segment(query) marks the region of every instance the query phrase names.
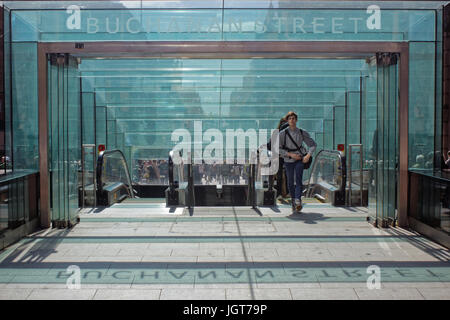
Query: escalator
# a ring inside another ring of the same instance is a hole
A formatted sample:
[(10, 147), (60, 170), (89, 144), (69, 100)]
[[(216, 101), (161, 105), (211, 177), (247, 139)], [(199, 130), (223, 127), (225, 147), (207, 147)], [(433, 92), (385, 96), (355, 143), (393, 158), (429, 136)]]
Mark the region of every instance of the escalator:
[(136, 198), (134, 189), (133, 191), (132, 183), (125, 157), (120, 150), (105, 150), (98, 154), (95, 173), (95, 179), (92, 184), (83, 185), (80, 189), (82, 192), (82, 198), (87, 206), (109, 206), (115, 203), (120, 202), (127, 198)]
[[(184, 156), (178, 151), (172, 150), (169, 155), (169, 187), (166, 191), (166, 206), (186, 206), (190, 207), (197, 206), (276, 206), (276, 193), (273, 187), (273, 176), (262, 174), (264, 167), (257, 158), (256, 164), (249, 163), (242, 166), (241, 179), (245, 180), (243, 184), (229, 183), (226, 175), (220, 174), (221, 180), (209, 185), (196, 174), (199, 166), (209, 166), (204, 164), (191, 164), (190, 154)], [(321, 150), (314, 159), (309, 180), (304, 188), (304, 194), (305, 200), (315, 198), (322, 202), (326, 202), (336, 206), (347, 205), (346, 200), (348, 192), (346, 159), (343, 153), (339, 151)], [(222, 174), (228, 168), (226, 164), (220, 164)], [(255, 156), (259, 157), (263, 154), (258, 152)], [(270, 151), (266, 155), (270, 160)], [(183, 159), (180, 161), (173, 161), (176, 159)]]
[[(168, 164), (169, 185), (165, 192), (166, 206), (198, 207), (205, 206), (249, 206), (254, 208), (260, 206), (275, 206), (277, 202), (273, 176), (264, 174), (264, 167), (270, 166), (270, 162), (265, 165), (261, 164), (260, 157), (264, 156), (270, 158), (270, 151), (262, 150), (255, 152), (245, 164), (230, 163), (222, 164), (193, 164), (190, 153), (184, 155), (178, 150), (172, 150), (169, 154)], [(99, 153), (96, 165), (95, 180), (93, 184), (84, 186), (85, 201), (88, 205), (107, 206), (131, 198), (136, 198), (137, 193), (133, 188), (132, 182), (125, 157), (120, 150), (107, 150)], [(342, 152), (334, 150), (320, 150), (314, 158), (309, 177), (304, 186), (304, 200), (314, 199), (337, 206), (349, 205), (349, 189), (347, 175), (347, 165), (345, 156)], [(213, 175), (210, 168), (214, 168)], [(358, 194), (354, 192), (353, 197)]]
[(190, 153), (184, 155), (178, 150), (172, 150), (169, 154), (169, 185), (165, 193), (167, 206), (185, 206), (189, 207), (200, 206), (249, 206), (254, 208), (257, 206), (272, 206), (276, 204), (275, 193), (273, 186), (273, 179), (269, 176), (264, 175), (263, 165), (261, 165), (259, 159), (263, 155), (259, 152), (255, 152), (244, 164), (235, 162), (231, 163), (218, 163), (208, 164), (204, 163), (198, 164), (192, 163)]
[(319, 199), (320, 201), (330, 203), (335, 206), (346, 205), (347, 168), (345, 155), (341, 152), (336, 150), (321, 150), (315, 157), (311, 168), (311, 172), (307, 186), (305, 189), (306, 197)]

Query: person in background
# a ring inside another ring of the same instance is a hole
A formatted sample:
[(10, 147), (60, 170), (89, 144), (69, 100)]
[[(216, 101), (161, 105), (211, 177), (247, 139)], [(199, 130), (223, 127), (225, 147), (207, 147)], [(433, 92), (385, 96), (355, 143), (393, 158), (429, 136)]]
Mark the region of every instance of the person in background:
[(412, 167), (412, 168), (417, 169), (423, 169), (425, 165), (425, 159), (424, 155), (420, 154), (416, 156), (416, 162)]
[[(284, 160), (280, 153), (278, 171), (274, 178), (275, 178), (277, 182), (275, 186), (275, 190), (277, 191), (277, 197), (281, 196), (284, 198), (288, 197), (287, 196), (287, 186), (286, 175), (284, 171)], [(279, 122), (277, 128), (280, 132), (287, 128), (289, 125), (285, 117), (282, 117)], [(271, 142), (270, 139), (267, 145), (267, 149), (271, 151)]]
[(450, 169), (450, 151), (448, 151), (447, 154), (447, 160), (445, 160), (445, 165), (447, 169)]

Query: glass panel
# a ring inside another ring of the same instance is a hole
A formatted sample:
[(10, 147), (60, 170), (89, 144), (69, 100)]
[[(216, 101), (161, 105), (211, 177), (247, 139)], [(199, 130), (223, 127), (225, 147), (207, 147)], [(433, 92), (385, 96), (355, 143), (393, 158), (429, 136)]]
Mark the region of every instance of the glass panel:
[(339, 144), (347, 145), (347, 129), (346, 131), (347, 125), (347, 106), (334, 106), (333, 109), (333, 148), (330, 150), (337, 150)]
[(377, 190), (377, 217), (379, 222), (396, 219), (397, 198), (397, 177), (398, 155), (398, 127), (397, 129), (398, 117), (397, 113), (398, 107), (398, 71), (397, 64), (386, 66), (379, 65), (377, 78), (378, 84), (378, 108), (376, 140), (377, 140), (377, 174), (375, 182)]
[[(361, 110), (362, 104), (361, 106), (360, 96), (361, 94), (359, 90), (357, 91), (351, 91), (347, 92), (347, 144), (357, 144), (361, 143)], [(360, 80), (359, 78), (354, 80)]]
[(410, 84), (409, 97), (409, 168), (420, 169), (433, 169), (434, 158), (435, 116), (435, 74), (435, 43), (414, 42), (410, 44), (410, 63), (409, 80)]
[(388, 176), (387, 185), (388, 198), (384, 200), (388, 205), (387, 217), (392, 220), (396, 219), (397, 199), (398, 171), (399, 160), (398, 155), (399, 142), (398, 123), (398, 66), (391, 66), (389, 70), (389, 88), (388, 103), (386, 107), (388, 134), (389, 139), (387, 149), (388, 156), (386, 157), (387, 165), (387, 172)]
[(441, 52), (443, 52), (443, 30), (442, 26), (443, 16), (443, 9), (437, 11), (437, 38), (435, 50), (436, 50), (436, 72), (435, 86), (436, 84), (435, 93), (435, 117), (434, 122), (435, 126), (434, 139), (435, 139), (434, 143), (434, 162), (433, 169), (436, 171), (440, 171), (442, 168), (443, 154), (442, 155), (443, 150), (441, 150), (443, 146), (442, 143), (443, 132), (442, 128), (443, 124), (443, 105), (442, 107), (443, 99), (443, 64), (442, 66), (443, 58)]
[[(250, 128), (256, 132), (274, 129), (281, 117), (293, 109), (300, 115), (298, 126), (309, 132), (318, 145), (319, 150), (326, 146), (333, 150), (333, 142), (345, 143), (345, 113), (346, 91), (357, 92), (352, 102), (359, 111), (360, 76), (366, 74), (365, 60), (263, 59), (194, 59), (96, 60), (84, 59), (80, 66), (83, 78), (83, 89), (95, 90), (96, 130), (97, 144), (107, 142), (107, 149), (120, 148), (125, 154), (134, 183), (155, 184), (165, 180), (166, 162), (169, 152), (177, 142), (173, 140), (172, 133), (181, 128), (188, 131), (194, 141), (196, 123), (203, 135), (216, 130), (225, 147), (227, 130), (247, 132)], [(204, 137), (200, 144), (202, 153), (212, 140)], [(216, 174), (204, 172), (207, 182)], [(246, 170), (234, 168), (242, 172), (241, 177), (245, 181)], [(226, 173), (233, 169), (219, 167)], [(309, 172), (305, 171), (304, 178), (309, 179)], [(237, 182), (237, 178), (229, 181)], [(265, 143), (258, 140), (257, 144)], [(149, 161), (154, 161), (151, 167)]]
[(4, 29), (3, 39), (4, 41), (3, 45), (4, 69), (4, 107), (5, 117), (4, 115), (5, 123), (4, 133), (5, 135), (5, 156), (2, 173), (7, 173), (12, 171), (12, 140), (11, 119), (12, 115), (11, 108), (11, 50), (10, 15), (10, 11), (3, 7)]
[(13, 161), (15, 170), (38, 170), (38, 110), (36, 106), (38, 105), (37, 62), (37, 47), (36, 43), (12, 43), (12, 75), (13, 79), (12, 83), (13, 126), (12, 124), (13, 136)]
[(80, 123), (81, 117), (80, 102), (80, 80), (77, 68), (77, 63), (75, 59), (62, 56), (59, 62), (52, 58), (48, 65), (48, 92), (49, 122), (50, 128), (49, 141), (50, 173), (52, 182), (51, 187), (51, 195), (52, 221), (69, 222), (73, 222), (77, 215), (79, 203), (78, 198), (78, 177), (81, 166), (81, 132)]
[(78, 197), (78, 173), (81, 169), (81, 130), (80, 125), (81, 121), (80, 106), (80, 80), (78, 72), (78, 65), (75, 59), (71, 58), (67, 67), (67, 136), (68, 166), (68, 174), (66, 180), (68, 187), (69, 220), (72, 221), (77, 217), (79, 204)]
[(94, 93), (90, 92), (82, 92), (82, 117), (83, 115), (82, 124), (82, 128), (83, 132), (82, 134), (83, 140), (83, 144), (95, 144), (95, 114)]
[(450, 175), (445, 173), (438, 174), (428, 171), (418, 170), (412, 170), (410, 173), (410, 177), (411, 193), (409, 207), (410, 205), (410, 215), (414, 218), (426, 224), (431, 227), (450, 235), (450, 225), (449, 221), (450, 211)]
[(376, 61), (375, 57), (369, 60), (367, 66), (369, 76), (363, 78), (363, 85), (362, 89), (363, 95), (363, 101), (362, 132), (363, 136), (362, 138), (364, 161), (364, 167), (368, 172), (368, 204), (369, 216), (376, 220), (377, 208), (377, 168), (378, 146), (377, 97), (378, 99), (377, 86), (377, 74), (378, 76)]
[[(175, 8), (179, 9), (198, 8), (272, 8), (276, 5), (276, 8), (333, 8), (345, 9), (354, 8), (365, 9), (370, 4), (375, 4), (379, 6), (383, 9), (393, 9), (397, 8), (412, 9), (437, 9), (442, 5), (443, 1), (372, 1), (337, 1), (333, 0), (325, 1), (283, 0), (279, 1), (269, 0), (210, 0), (206, 1), (202, 0), (176, 1), (142, 1), (138, 0), (134, 1), (92, 1), (76, 1), (77, 4), (87, 9), (95, 9), (154, 8), (162, 9)], [(73, 4), (73, 1), (4, 1), (5, 6), (14, 9), (24, 9), (35, 8), (38, 3), (40, 8), (45, 9), (65, 9), (68, 5)]]
[(95, 146), (87, 145), (83, 145), (82, 149), (84, 160), (84, 168), (83, 172), (78, 174), (79, 188), (82, 188), (82, 181), (85, 189), (85, 195), (87, 194), (86, 187), (91, 188), (95, 185), (95, 177), (94, 175), (97, 162), (97, 154)]
[(112, 120), (108, 119), (107, 122), (107, 145), (109, 150), (115, 149), (117, 148), (116, 131), (116, 120)]
[(106, 107), (104, 106), (95, 106), (95, 113), (96, 111), (95, 120), (95, 137), (98, 148), (98, 145), (102, 144), (106, 146), (106, 150), (109, 147), (106, 145), (107, 139), (106, 112)]
[(355, 206), (361, 206), (366, 205), (365, 194), (367, 187), (367, 175), (363, 168), (363, 163), (362, 158), (365, 155), (361, 154), (362, 146), (356, 145), (349, 145), (347, 155), (347, 186), (350, 188), (351, 185), (351, 196), (348, 192), (348, 204)]
[[(435, 41), (435, 10), (383, 10), (382, 15), (382, 22), (377, 28), (369, 27), (367, 22), (371, 15), (367, 13), (367, 6), (362, 9), (343, 9), (339, 10), (321, 9), (279, 9), (272, 6), (268, 9), (156, 9), (152, 9), (92, 10), (88, 9), (69, 13), (65, 9), (45, 10), (22, 10), (13, 12), (13, 41), (102, 41), (135, 40), (166, 41), (212, 40), (239, 41), (278, 40), (297, 41), (320, 40), (345, 41), (351, 40), (362, 41)], [(79, 22), (74, 18), (79, 16)]]
[[(0, 179), (0, 234), (6, 229), (14, 229), (35, 218), (37, 218), (35, 209), (38, 202), (36, 190), (34, 186), (37, 176), (37, 172), (33, 171), (23, 171), (15, 173), (11, 173), (7, 175), (3, 175)], [(5, 242), (0, 242), (0, 250), (13, 241), (15, 236), (13, 238), (9, 237), (4, 238)], [(29, 212), (31, 208), (34, 212)], [(31, 194), (33, 198), (29, 198)]]
[(10, 204), (8, 202), (10, 201), (8, 200), (9, 194), (9, 188), (1, 188), (0, 191), (0, 232), (5, 229), (8, 228), (8, 213)]
[(10, 184), (9, 189), (10, 189), (9, 196), (9, 200), (11, 204), (8, 208), (8, 225), (10, 228), (14, 228), (15, 224), (16, 226), (18, 222), (18, 216), (17, 207), (18, 205), (17, 200), (18, 202), (17, 195), (17, 181), (14, 181), (14, 182)]
[(59, 152), (60, 138), (63, 139), (59, 134), (60, 130), (59, 125), (60, 121), (59, 116), (58, 93), (58, 78), (59, 74), (57, 65), (51, 64), (49, 60), (48, 65), (48, 87), (49, 119), (49, 169), (51, 180), (51, 196), (52, 220), (60, 220), (60, 212), (64, 210), (64, 208), (60, 206), (61, 180), (60, 181), (61, 171), (59, 158)]

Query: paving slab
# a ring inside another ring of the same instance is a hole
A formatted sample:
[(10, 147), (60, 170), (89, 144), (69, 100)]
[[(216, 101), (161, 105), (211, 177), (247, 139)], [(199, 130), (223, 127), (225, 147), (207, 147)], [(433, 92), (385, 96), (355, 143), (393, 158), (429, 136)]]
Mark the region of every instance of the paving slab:
[(177, 283), (152, 283), (154, 284), (146, 283), (134, 283), (131, 285), (131, 289), (142, 290), (147, 290), (168, 289), (192, 289), (195, 287), (194, 282), (190, 283), (185, 283), (181, 284)]
[(244, 289), (226, 289), (226, 296), (227, 300), (292, 300), (292, 296), (290, 290), (287, 288), (248, 288)]
[(424, 299), (429, 300), (450, 300), (450, 288), (419, 288), (417, 289), (424, 298)]
[(197, 256), (158, 256), (150, 255), (148, 256), (143, 256), (141, 262), (196, 262), (197, 260)]
[(140, 289), (98, 289), (93, 299), (96, 300), (159, 300), (161, 292), (161, 290), (156, 289), (152, 290), (144, 289), (138, 290)]
[(78, 289), (80, 290), (74, 289), (33, 289), (29, 296), (28, 296), (27, 300), (89, 300), (93, 298), (96, 292), (96, 289)]
[(10, 288), (0, 288), (0, 300), (26, 300), (31, 293), (32, 289), (20, 289), (14, 288), (16, 289)]
[(162, 289), (160, 299), (163, 300), (225, 300), (226, 296), (225, 295), (225, 289), (203, 289), (199, 288), (189, 289), (183, 289)]
[(383, 288), (370, 290), (366, 288), (356, 288), (354, 289), (358, 296), (362, 300), (423, 300), (424, 298), (416, 288), (389, 289)]
[(358, 300), (358, 297), (354, 289), (347, 288), (335, 289), (324, 288), (318, 289), (308, 289), (310, 288), (300, 289), (294, 288), (290, 289), (292, 296), (294, 300)]
[(21, 283), (17, 282), (11, 282), (13, 283), (4, 284), (3, 288), (6, 289), (51, 289), (55, 288), (60, 289), (67, 289), (67, 284), (65, 283), (50, 283), (40, 282), (36, 283), (28, 282)]
[(322, 285), (317, 282), (311, 282), (299, 283), (291, 282), (287, 282), (285, 283), (258, 283), (256, 284), (256, 288), (261, 289), (277, 289), (281, 288), (294, 289), (298, 289), (313, 288), (320, 289)]
[(109, 261), (120, 262), (131, 262), (138, 263), (142, 261), (143, 256), (138, 255), (140, 256), (89, 256), (86, 262), (105, 262)]

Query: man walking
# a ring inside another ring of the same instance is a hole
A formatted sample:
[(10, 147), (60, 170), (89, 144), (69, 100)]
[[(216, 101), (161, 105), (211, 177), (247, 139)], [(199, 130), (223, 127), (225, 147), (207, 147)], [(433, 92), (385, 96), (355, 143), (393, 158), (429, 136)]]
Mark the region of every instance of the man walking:
[[(299, 129), (296, 125), (298, 118), (297, 114), (291, 110), (285, 117), (288, 121), (289, 127), (280, 132), (279, 136), (280, 142), (280, 154), (283, 158), (286, 171), (288, 186), (292, 201), (292, 208), (294, 213), (302, 211), (302, 203), (301, 199), (303, 188), (302, 175), (303, 177), (304, 164), (309, 162), (310, 158), (316, 149), (317, 144), (306, 131)], [(308, 151), (302, 146), (303, 142), (309, 147)], [(295, 188), (294, 185), (294, 175), (295, 177)]]

